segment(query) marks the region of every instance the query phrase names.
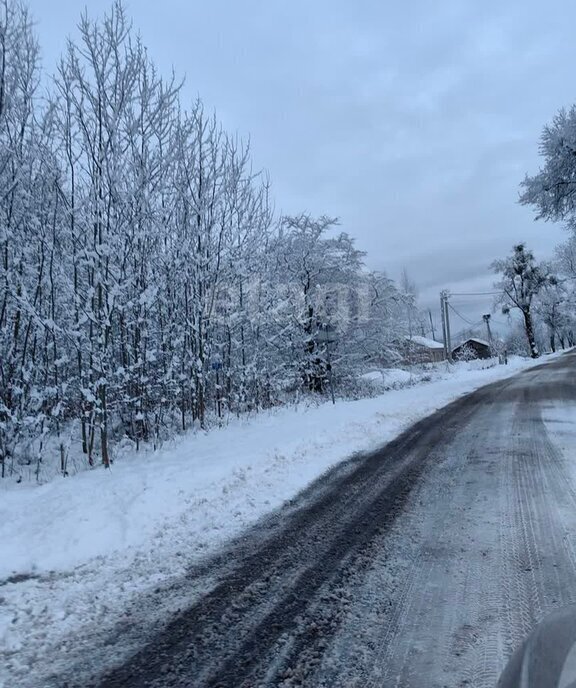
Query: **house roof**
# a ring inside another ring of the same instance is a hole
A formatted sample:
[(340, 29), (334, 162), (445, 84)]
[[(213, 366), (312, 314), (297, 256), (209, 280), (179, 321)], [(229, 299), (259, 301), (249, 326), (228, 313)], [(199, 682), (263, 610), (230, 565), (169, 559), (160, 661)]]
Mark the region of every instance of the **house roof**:
[(412, 336), (407, 339), (420, 346), (430, 349), (444, 349), (444, 344), (428, 338), (420, 336)]
[(481, 345), (488, 347), (490, 347), (490, 343), (486, 341), (478, 338), (472, 337), (470, 337), (463, 341), (455, 347), (453, 347), (453, 350), (465, 345), (469, 342), (474, 342)]

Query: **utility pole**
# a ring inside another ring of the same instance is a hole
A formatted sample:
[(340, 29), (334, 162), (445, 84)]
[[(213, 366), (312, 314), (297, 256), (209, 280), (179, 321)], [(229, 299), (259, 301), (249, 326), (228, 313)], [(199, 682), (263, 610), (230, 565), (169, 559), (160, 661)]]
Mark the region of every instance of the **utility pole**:
[(486, 325), (488, 337), (488, 341), (490, 346), (491, 352), (493, 349), (493, 343), (491, 330), (490, 325), (490, 321), (491, 315), (489, 314), (485, 314), (482, 316)]
[(432, 339), (435, 340), (435, 333), (431, 310), (429, 308), (429, 316), (431, 328), (432, 335)]
[(443, 291), (444, 297), (445, 316), (446, 330), (446, 339), (448, 350), (448, 360), (452, 363), (452, 356), (451, 337), (449, 316), (448, 299), (448, 291)]
[(445, 306), (444, 301), (445, 297), (445, 293), (443, 290), (440, 294), (440, 299), (441, 317), (443, 338), (445, 359), (448, 360), (448, 351), (447, 342), (446, 327)]

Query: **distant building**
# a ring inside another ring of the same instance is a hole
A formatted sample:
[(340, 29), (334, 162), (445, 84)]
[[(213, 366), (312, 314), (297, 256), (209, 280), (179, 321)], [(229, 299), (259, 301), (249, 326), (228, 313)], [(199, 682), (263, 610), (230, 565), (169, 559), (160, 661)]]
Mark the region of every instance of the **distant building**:
[(455, 360), (482, 359), (489, 359), (492, 355), (490, 344), (484, 340), (476, 338), (468, 338), (452, 350), (452, 355)]
[(404, 364), (415, 364), (439, 362), (445, 360), (444, 344), (422, 336), (413, 336), (405, 339), (402, 347), (403, 351)]

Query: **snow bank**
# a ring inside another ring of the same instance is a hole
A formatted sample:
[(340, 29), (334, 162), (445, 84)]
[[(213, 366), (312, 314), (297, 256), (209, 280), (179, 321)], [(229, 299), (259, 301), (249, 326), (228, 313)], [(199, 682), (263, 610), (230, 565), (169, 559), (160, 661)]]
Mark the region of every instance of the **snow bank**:
[(387, 369), (381, 369), (367, 372), (360, 376), (360, 379), (376, 388), (387, 389), (397, 388), (411, 384), (417, 380), (414, 375), (404, 369), (389, 368)]
[[(3, 555), (0, 561), (0, 579), (22, 572), (68, 571), (91, 558), (121, 551), (128, 557), (131, 549), (142, 547), (154, 536), (167, 557), (175, 541), (186, 547), (187, 555), (206, 552), (269, 510), (279, 506), (330, 467), (355, 451), (370, 450), (388, 441), (408, 425), (464, 393), (530, 365), (527, 360), (516, 358), (508, 365), (476, 370), (475, 362), (434, 370), (434, 383), (393, 391), (371, 399), (284, 408), (231, 422), (227, 427), (174, 440), (157, 452), (135, 453), (116, 462), (110, 471), (100, 468), (80, 473), (71, 478), (56, 478), (44, 485), (10, 485), (1, 493), (0, 516), (0, 539)], [(399, 370), (398, 381), (410, 374)]]

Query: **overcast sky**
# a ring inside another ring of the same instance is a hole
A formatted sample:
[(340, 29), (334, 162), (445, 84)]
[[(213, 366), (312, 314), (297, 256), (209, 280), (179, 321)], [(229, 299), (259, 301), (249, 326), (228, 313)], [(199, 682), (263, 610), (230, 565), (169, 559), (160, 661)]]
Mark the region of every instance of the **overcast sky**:
[[(214, 108), (226, 128), (251, 138), (255, 166), (269, 170), (276, 207), (286, 213), (307, 212), (339, 216), (342, 228), (357, 238), (357, 246), (367, 252), (366, 264), (397, 277), (404, 266), (418, 285), (422, 302), (435, 308), (440, 288), (460, 292), (489, 290), (494, 279), (487, 268), (493, 259), (506, 254), (515, 242), (524, 241), (543, 259), (565, 235), (560, 227), (533, 221), (532, 210), (517, 205), (518, 185), (525, 173), (538, 170), (538, 140), (542, 127), (560, 107), (576, 101), (574, 84), (576, 5), (573, 1), (414, 0), (410, 2), (319, 0), (133, 0), (126, 5), (155, 62), (167, 73), (173, 65), (178, 74), (186, 75), (185, 100), (199, 96), (209, 108)], [(51, 71), (68, 35), (76, 35), (76, 23), (83, 4), (77, 0), (30, 0), (47, 68)], [(454, 298), (454, 305), (471, 321), (490, 309), (491, 297)], [(90, 15), (100, 15), (111, 6), (107, 0), (85, 2)]]

